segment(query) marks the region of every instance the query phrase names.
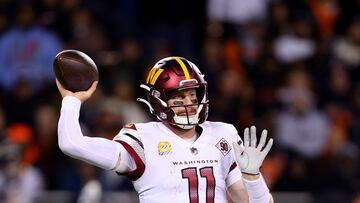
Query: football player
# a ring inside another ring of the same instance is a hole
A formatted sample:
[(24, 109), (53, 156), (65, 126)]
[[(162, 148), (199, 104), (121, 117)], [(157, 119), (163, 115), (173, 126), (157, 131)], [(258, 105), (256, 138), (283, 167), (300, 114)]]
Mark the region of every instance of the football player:
[(152, 67), (147, 76), (146, 82), (140, 86), (146, 91), (146, 99), (139, 98), (138, 101), (145, 103), (149, 108), (151, 114), (157, 118), (158, 122), (138, 123), (126, 124), (112, 140), (101, 138), (83, 136), (78, 120), (81, 103), (86, 101), (95, 92), (97, 81), (86, 91), (73, 93), (63, 88), (57, 80), (57, 86), (63, 98), (58, 128), (59, 146), (63, 152), (75, 158), (80, 159), (107, 170), (112, 170), (131, 179), (135, 188), (139, 195), (140, 202), (152, 203), (171, 202), (205, 203), (226, 202), (228, 193), (233, 202), (246, 202), (267, 203), (273, 201), (268, 188), (259, 170), (265, 157), (271, 148), (273, 142), (272, 138), (266, 143), (267, 131), (263, 130), (259, 143), (257, 145), (256, 130), (254, 126), (245, 129), (243, 142), (234, 126), (226, 123), (206, 121), (208, 113), (208, 87), (203, 75), (199, 70), (196, 65), (182, 57), (169, 57), (161, 60)]

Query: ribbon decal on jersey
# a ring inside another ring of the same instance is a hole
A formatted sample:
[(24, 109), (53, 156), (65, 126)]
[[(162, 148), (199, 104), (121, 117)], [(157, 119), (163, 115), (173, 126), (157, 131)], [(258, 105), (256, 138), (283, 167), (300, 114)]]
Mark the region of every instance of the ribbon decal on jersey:
[(223, 138), (216, 144), (216, 146), (225, 157), (230, 151), (231, 149), (231, 147), (227, 141)]
[(162, 142), (159, 142), (158, 145), (158, 151), (159, 155), (167, 155), (172, 153), (171, 143), (166, 141)]

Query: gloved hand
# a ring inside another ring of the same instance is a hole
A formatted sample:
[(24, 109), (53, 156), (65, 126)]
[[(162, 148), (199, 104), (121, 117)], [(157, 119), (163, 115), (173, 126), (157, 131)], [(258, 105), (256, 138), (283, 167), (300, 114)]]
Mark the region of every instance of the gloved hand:
[[(250, 137), (249, 134), (249, 128), (244, 129), (244, 144), (234, 142), (233, 145), (235, 151), (236, 159), (238, 165), (243, 173), (252, 174), (254, 175), (259, 174), (259, 169), (262, 165), (263, 161), (270, 150), (272, 146), (273, 142), (272, 138), (268, 141), (265, 147), (266, 139), (267, 135), (267, 130), (263, 130), (261, 136), (258, 146), (256, 146), (257, 142), (256, 133), (256, 127), (251, 125), (250, 132)], [(264, 150), (261, 149), (265, 146)]]

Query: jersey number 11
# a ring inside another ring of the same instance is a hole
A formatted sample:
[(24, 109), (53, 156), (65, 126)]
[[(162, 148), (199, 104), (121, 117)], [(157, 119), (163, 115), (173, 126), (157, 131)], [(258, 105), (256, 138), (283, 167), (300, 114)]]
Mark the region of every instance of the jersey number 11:
[[(191, 167), (183, 169), (182, 170), (182, 178), (187, 179), (188, 179), (189, 189), (189, 197), (190, 203), (198, 203), (199, 201), (198, 188), (198, 179), (197, 168), (195, 167)], [(206, 179), (206, 202), (209, 203), (214, 203), (215, 191), (215, 178), (213, 172), (213, 167), (204, 167), (199, 169), (200, 175), (201, 177)]]

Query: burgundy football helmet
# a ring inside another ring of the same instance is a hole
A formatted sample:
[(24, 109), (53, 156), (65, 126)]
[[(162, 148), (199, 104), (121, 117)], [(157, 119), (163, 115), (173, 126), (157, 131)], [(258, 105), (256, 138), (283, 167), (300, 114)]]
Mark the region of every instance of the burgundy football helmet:
[[(147, 100), (138, 97), (138, 101), (145, 103), (149, 108), (150, 112), (160, 121), (169, 123), (177, 126), (183, 129), (190, 129), (195, 125), (203, 123), (207, 119), (208, 113), (208, 91), (207, 83), (204, 79), (204, 75), (200, 71), (195, 64), (184, 58), (180, 57), (167, 57), (157, 62), (151, 69), (147, 76), (146, 83), (139, 86), (146, 90)], [(180, 91), (186, 89), (190, 89), (195, 88), (198, 102), (188, 105), (168, 106), (169, 94), (175, 91)], [(180, 116), (175, 114), (171, 107), (185, 107), (197, 104), (198, 107), (195, 115), (191, 115), (190, 116), (186, 109), (186, 116)]]

